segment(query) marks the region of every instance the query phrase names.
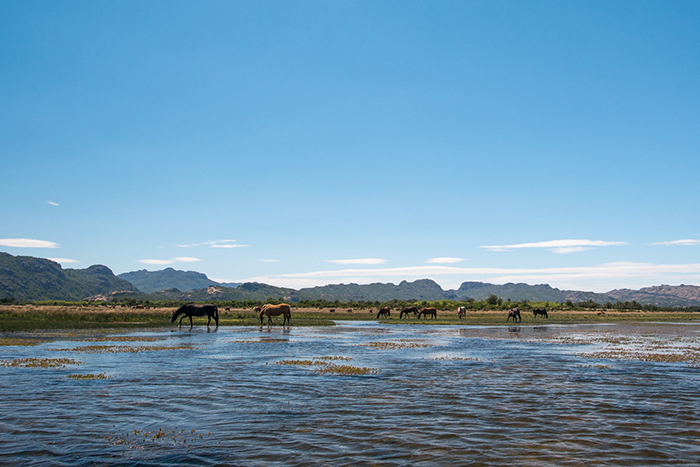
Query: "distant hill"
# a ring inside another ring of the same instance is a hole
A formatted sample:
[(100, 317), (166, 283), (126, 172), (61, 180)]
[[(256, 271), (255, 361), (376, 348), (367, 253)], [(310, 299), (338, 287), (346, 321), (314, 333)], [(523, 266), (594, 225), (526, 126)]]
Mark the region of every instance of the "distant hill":
[(651, 304), (659, 306), (700, 306), (700, 286), (686, 285), (682, 284), (678, 286), (663, 285), (643, 288), (638, 290), (622, 289), (618, 289), (610, 291), (606, 295), (612, 297), (611, 302), (622, 301), (636, 301), (643, 304)]
[(151, 293), (169, 289), (176, 288), (182, 292), (189, 292), (193, 290), (205, 288), (212, 285), (222, 286), (234, 288), (241, 284), (233, 283), (219, 283), (208, 278), (205, 274), (192, 271), (182, 271), (171, 268), (165, 268), (164, 270), (158, 271), (153, 271), (141, 270), (119, 274), (117, 277), (128, 281), (141, 291), (145, 293)]
[(688, 285), (673, 286), (663, 285), (644, 288), (638, 290), (620, 289), (602, 293), (556, 289), (546, 284), (530, 285), (522, 283), (492, 284), (480, 282), (463, 282), (457, 290), (444, 290), (434, 280), (422, 279), (411, 282), (403, 281), (396, 285), (391, 283), (355, 284), (334, 284), (297, 290), (258, 283), (229, 284), (217, 283), (201, 273), (190, 271), (178, 271), (171, 268), (152, 272), (144, 270), (115, 275), (106, 266), (94, 265), (86, 269), (63, 269), (58, 263), (45, 259), (23, 256), (15, 256), (0, 252), (0, 298), (13, 297), (19, 300), (79, 300), (87, 298), (102, 300), (130, 297), (155, 300), (220, 301), (239, 300), (263, 301), (270, 298), (294, 302), (301, 300), (354, 301), (427, 300), (483, 300), (493, 294), (503, 299), (560, 302), (570, 300), (575, 303), (593, 300), (599, 304), (636, 301), (641, 304), (675, 307), (700, 306), (700, 286)]
[(501, 285), (479, 282), (464, 282), (455, 292), (459, 299), (463, 300), (469, 298), (473, 298), (476, 300), (483, 300), (487, 298), (492, 294), (504, 299), (510, 299), (513, 301), (520, 301), (524, 300), (537, 301), (564, 302), (568, 300), (575, 302), (587, 301), (590, 299), (598, 303), (604, 303), (608, 301), (618, 301), (606, 294), (602, 294), (591, 292), (571, 291), (561, 290), (550, 286), (546, 284), (534, 285), (530, 285), (522, 283), (509, 283)]
[(115, 276), (108, 267), (100, 265), (93, 265), (86, 269), (63, 269), (60, 264), (50, 260), (26, 256), (14, 256), (7, 253), (0, 252), (0, 298), (7, 297), (13, 297), (19, 300), (80, 300), (89, 296), (117, 291), (125, 291), (131, 293), (138, 293), (138, 289), (130, 283)]
[(324, 299), (330, 301), (378, 301), (382, 302), (395, 299), (402, 300), (441, 300), (458, 299), (453, 291), (444, 291), (435, 281), (428, 279), (422, 279), (411, 282), (403, 281), (397, 285), (390, 283), (375, 283), (366, 285), (350, 284), (329, 285), (318, 287), (300, 289), (297, 296), (307, 299)]

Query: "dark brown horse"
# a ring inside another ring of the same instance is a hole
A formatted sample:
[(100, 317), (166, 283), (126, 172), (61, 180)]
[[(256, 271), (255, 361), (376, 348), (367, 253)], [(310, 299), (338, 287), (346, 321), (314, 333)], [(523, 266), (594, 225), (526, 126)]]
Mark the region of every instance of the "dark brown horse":
[(208, 316), (207, 326), (209, 326), (212, 318), (214, 318), (217, 328), (219, 319), (218, 309), (215, 305), (209, 304), (200, 305), (196, 304), (186, 304), (177, 309), (173, 314), (171, 321), (171, 323), (174, 323), (178, 316), (182, 315), (180, 319), (179, 326), (181, 326), (182, 318), (189, 317), (191, 324), (191, 329), (193, 325), (192, 317), (194, 316), (199, 317)]
[(407, 307), (403, 309), (400, 313), (400, 318), (401, 320), (404, 314), (405, 314), (408, 319), (409, 313), (412, 313), (414, 318), (416, 317), (416, 316), (419, 312), (418, 308), (414, 306), (411, 307)]
[(259, 318), (260, 316), (261, 327), (263, 324), (263, 317), (267, 315), (268, 321), (268, 326), (272, 324), (272, 316), (278, 316), (283, 315), (283, 326), (286, 324), (291, 325), (291, 309), (290, 305), (282, 303), (284, 304), (275, 305), (267, 304), (261, 308)]
[(512, 317), (514, 322), (520, 322), (521, 320), (521, 316), (520, 311), (518, 308), (514, 308), (509, 311), (507, 321), (508, 322)]
[(390, 307), (386, 306), (385, 306), (378, 311), (377, 318), (378, 320), (380, 317), (381, 316), (387, 318), (390, 316)]
[(538, 315), (543, 315), (544, 318), (548, 318), (548, 314), (546, 309), (542, 308), (537, 308), (533, 309), (533, 314), (534, 318), (537, 318)]
[(423, 308), (418, 314), (417, 318), (420, 319), (422, 314), (426, 318), (426, 320), (428, 315), (432, 315), (433, 319), (436, 319), (437, 311), (435, 308)]

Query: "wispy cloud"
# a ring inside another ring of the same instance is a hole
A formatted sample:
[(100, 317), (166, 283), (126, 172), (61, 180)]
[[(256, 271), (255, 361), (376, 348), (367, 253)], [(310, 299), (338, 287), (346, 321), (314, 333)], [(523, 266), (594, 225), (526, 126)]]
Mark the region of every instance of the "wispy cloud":
[(12, 247), (17, 248), (58, 248), (59, 244), (50, 241), (40, 240), (21, 238), (9, 238), (5, 239), (0, 239), (0, 246)]
[(174, 258), (165, 260), (159, 259), (146, 259), (138, 260), (136, 261), (143, 264), (160, 265), (165, 265), (177, 263), (188, 263), (197, 262), (201, 261), (201, 259), (190, 257), (178, 257)]
[(498, 268), (478, 267), (468, 268), (451, 266), (429, 265), (391, 268), (357, 268), (337, 270), (328, 270), (253, 277), (247, 280), (288, 287), (309, 287), (337, 283), (345, 283), (398, 282), (402, 280), (413, 280), (423, 278), (431, 278), (444, 286), (456, 288), (462, 282), (470, 280), (482, 281), (500, 284), (511, 282), (523, 282), (531, 284), (547, 283), (555, 287), (579, 290), (594, 290), (602, 292), (617, 288), (625, 288), (634, 285), (640, 287), (665, 283), (700, 283), (700, 263), (678, 264), (661, 264), (626, 262), (615, 262), (591, 266), (584, 266), (549, 268)]
[(47, 204), (58, 207), (59, 205), (59, 204), (53, 201), (47, 201)]
[(181, 244), (176, 246), (183, 248), (189, 248), (198, 246), (203, 245), (207, 245), (212, 248), (234, 248), (247, 247), (250, 245), (237, 244), (235, 240), (230, 239), (228, 240), (218, 240), (205, 242), (201, 244), (197, 243), (193, 244)]
[(700, 240), (688, 239), (681, 239), (683, 240), (679, 240), (660, 242), (653, 243), (650, 245), (656, 245), (677, 246), (687, 246), (700, 245)]
[(481, 246), (481, 248), (493, 251), (508, 251), (516, 249), (535, 248), (546, 248), (555, 253), (564, 254), (585, 251), (593, 247), (626, 245), (626, 242), (577, 239), (568, 239), (564, 240), (559, 240), (539, 242), (504, 245)]
[(457, 263), (465, 260), (463, 258), (443, 257), (436, 257), (438, 258), (433, 258), (426, 261), (426, 263), (437, 264), (448, 264)]
[(349, 264), (360, 264), (369, 265), (382, 264), (386, 262), (386, 260), (378, 258), (362, 258), (360, 259), (350, 259), (330, 260), (326, 261), (331, 263), (344, 265)]
[(48, 259), (55, 262), (62, 264), (75, 263), (79, 263), (79, 261), (71, 259), (65, 258), (46, 258)]
[(236, 244), (236, 240), (218, 240), (214, 241), (204, 242), (212, 248), (233, 248), (248, 247), (249, 245)]

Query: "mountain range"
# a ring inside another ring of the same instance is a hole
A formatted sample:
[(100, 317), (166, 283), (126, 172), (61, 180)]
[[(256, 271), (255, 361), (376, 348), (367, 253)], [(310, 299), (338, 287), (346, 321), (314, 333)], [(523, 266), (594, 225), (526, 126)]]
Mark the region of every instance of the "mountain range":
[(434, 280), (422, 279), (411, 282), (403, 281), (396, 285), (391, 283), (355, 284), (335, 284), (298, 290), (257, 283), (221, 283), (211, 280), (204, 274), (192, 271), (179, 271), (169, 268), (159, 271), (136, 271), (115, 275), (107, 266), (93, 265), (86, 269), (63, 269), (60, 264), (47, 259), (12, 255), (0, 252), (0, 298), (13, 297), (18, 300), (77, 300), (86, 299), (105, 300), (130, 297), (142, 299), (202, 301), (213, 300), (250, 300), (261, 301), (272, 298), (290, 301), (323, 299), (329, 301), (388, 301), (393, 299), (410, 300), (484, 300), (492, 294), (504, 299), (561, 302), (569, 300), (575, 303), (591, 300), (600, 303), (635, 300), (639, 303), (673, 307), (700, 306), (700, 286), (688, 285), (673, 286), (663, 285), (643, 288), (638, 290), (618, 289), (600, 293), (557, 289), (545, 284), (535, 285), (509, 283), (500, 285), (480, 282), (464, 282), (457, 290), (443, 290)]
[(139, 290), (144, 293), (150, 293), (168, 289), (175, 288), (183, 292), (189, 292), (196, 289), (200, 289), (212, 286), (221, 286), (234, 288), (240, 285), (240, 283), (220, 283), (212, 280), (202, 273), (191, 271), (178, 271), (170, 267), (160, 271), (153, 271), (141, 270), (119, 274), (118, 277), (131, 283)]

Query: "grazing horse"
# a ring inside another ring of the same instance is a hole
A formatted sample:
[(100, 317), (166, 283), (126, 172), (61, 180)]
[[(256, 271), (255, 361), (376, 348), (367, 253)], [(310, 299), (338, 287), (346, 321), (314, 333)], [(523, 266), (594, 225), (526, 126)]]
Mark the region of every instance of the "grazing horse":
[(215, 305), (209, 304), (202, 305), (194, 304), (186, 304), (177, 309), (172, 316), (171, 323), (174, 323), (178, 316), (183, 315), (180, 319), (179, 326), (181, 326), (182, 319), (185, 317), (189, 317), (191, 324), (191, 329), (193, 325), (192, 318), (194, 316), (199, 317), (208, 316), (207, 326), (209, 326), (213, 317), (218, 328), (219, 316), (218, 309)]
[(520, 310), (517, 308), (513, 308), (515, 309), (510, 310), (508, 314), (507, 323), (512, 317), (514, 322), (519, 322), (521, 321), (521, 317)]
[(435, 308), (423, 308), (418, 314), (417, 318), (420, 319), (422, 315), (426, 317), (426, 320), (428, 315), (432, 315), (433, 319), (436, 319), (437, 311)]
[(464, 306), (460, 306), (457, 311), (458, 311), (458, 318), (461, 319), (465, 317), (466, 315), (466, 307)]
[(404, 314), (408, 317), (409, 313), (412, 313), (414, 318), (416, 317), (416, 316), (419, 312), (418, 308), (414, 306), (410, 307), (407, 307), (403, 309), (400, 313), (400, 318), (401, 320)]
[(268, 326), (272, 324), (272, 316), (276, 316), (283, 315), (283, 327), (286, 322), (289, 326), (291, 323), (291, 309), (290, 305), (286, 304), (282, 304), (276, 305), (266, 304), (261, 308), (259, 316), (260, 317), (261, 327), (263, 324), (263, 317), (267, 315), (268, 321)]
[(548, 318), (548, 314), (546, 309), (542, 308), (536, 308), (533, 310), (533, 314), (534, 318), (537, 318), (538, 315), (542, 315), (545, 317), (543, 318)]
[(388, 318), (390, 315), (390, 307), (386, 306), (378, 310), (377, 319), (379, 319), (381, 315), (382, 316), (386, 318)]

